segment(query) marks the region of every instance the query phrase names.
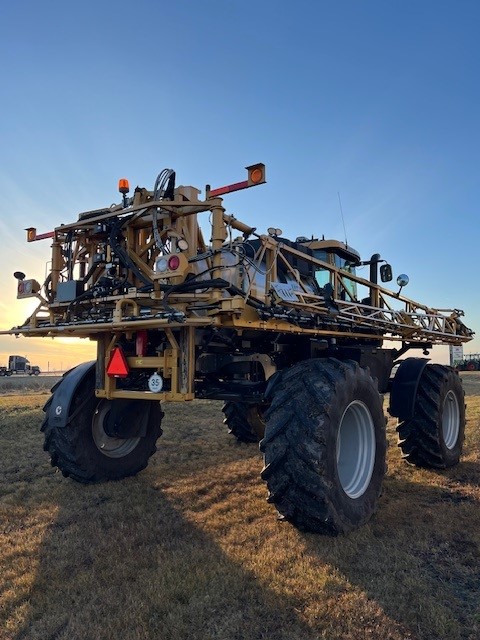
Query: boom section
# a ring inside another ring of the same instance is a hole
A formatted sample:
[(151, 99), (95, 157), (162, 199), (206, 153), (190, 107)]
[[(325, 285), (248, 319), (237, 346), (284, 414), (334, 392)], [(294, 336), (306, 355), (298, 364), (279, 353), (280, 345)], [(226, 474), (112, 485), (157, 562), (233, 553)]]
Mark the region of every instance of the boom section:
[[(460, 344), (471, 339), (472, 333), (460, 320), (464, 313), (457, 309), (437, 309), (414, 301), (371, 280), (360, 277), (350, 268), (336, 264), (332, 258), (343, 243), (303, 239), (293, 242), (274, 234), (257, 234), (254, 228), (226, 213), (220, 197), (199, 200), (199, 191), (192, 187), (177, 187), (172, 199), (154, 200), (152, 192), (137, 188), (131, 206), (118, 205), (80, 214), (76, 222), (57, 227), (53, 234), (51, 270), (42, 288), (33, 294), (40, 303), (25, 323), (6, 332), (17, 335), (93, 337), (105, 333), (159, 329), (180, 325), (202, 327), (211, 325), (231, 327), (240, 332), (244, 329), (306, 334), (322, 337), (379, 340), (402, 340), (411, 343)], [(205, 243), (198, 214), (206, 214), (206, 226), (211, 235), (209, 244)], [(353, 265), (360, 256), (344, 245), (343, 250)]]

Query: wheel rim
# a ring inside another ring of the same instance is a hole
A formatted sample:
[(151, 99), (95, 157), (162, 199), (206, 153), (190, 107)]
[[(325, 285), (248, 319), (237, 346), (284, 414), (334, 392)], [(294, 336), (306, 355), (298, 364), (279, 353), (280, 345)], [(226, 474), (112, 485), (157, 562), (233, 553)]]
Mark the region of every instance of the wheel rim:
[(247, 418), (249, 423), (253, 430), (258, 436), (260, 438), (264, 437), (266, 422), (265, 424), (264, 413), (267, 407), (263, 405), (252, 405), (247, 411)]
[(448, 449), (453, 449), (456, 445), (459, 433), (460, 423), (460, 412), (457, 398), (453, 391), (449, 390), (445, 398), (442, 415), (442, 432), (445, 445)]
[(362, 401), (354, 401), (348, 405), (341, 418), (338, 432), (336, 453), (338, 474), (343, 491), (352, 499), (356, 499), (364, 494), (368, 487), (372, 476), (375, 461), (376, 443), (374, 424), (370, 411)]
[(94, 441), (99, 451), (108, 458), (120, 458), (124, 457), (134, 450), (140, 439), (139, 437), (123, 439), (109, 436), (104, 429), (104, 424), (110, 409), (110, 402), (105, 400), (100, 402), (93, 416), (92, 423), (92, 433)]

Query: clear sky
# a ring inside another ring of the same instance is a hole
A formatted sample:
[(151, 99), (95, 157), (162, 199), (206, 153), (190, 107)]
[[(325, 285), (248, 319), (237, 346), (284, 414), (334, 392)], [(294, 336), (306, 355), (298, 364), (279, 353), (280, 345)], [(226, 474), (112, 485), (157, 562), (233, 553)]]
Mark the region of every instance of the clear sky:
[[(35, 226), (40, 233), (76, 219), (78, 212), (118, 202), (117, 179), (126, 176), (132, 184), (152, 188), (156, 174), (166, 166), (177, 170), (177, 183), (219, 186), (244, 179), (244, 166), (261, 161), (267, 165), (267, 185), (225, 197), (226, 208), (262, 232), (269, 226), (282, 227), (285, 237), (320, 235), (345, 240), (338, 199), (340, 192), (348, 242), (366, 258), (377, 251), (392, 264), (395, 278), (401, 272), (411, 276), (405, 295), (431, 306), (464, 308), (466, 323), (477, 332), (476, 340), (465, 346), (465, 353), (480, 352), (480, 297), (477, 261), (480, 247), (480, 81), (480, 3), (475, 0), (314, 0), (241, 2), (236, 0), (114, 1), (23, 0), (3, 3), (0, 45), (0, 257), (0, 326), (5, 329), (22, 322), (30, 311), (29, 301), (16, 301), (15, 269), (43, 282), (50, 253), (48, 241), (26, 245), (24, 227)], [(0, 337), (0, 365), (10, 352), (25, 355), (45, 369), (70, 366), (91, 356), (87, 342), (76, 345), (58, 341)]]

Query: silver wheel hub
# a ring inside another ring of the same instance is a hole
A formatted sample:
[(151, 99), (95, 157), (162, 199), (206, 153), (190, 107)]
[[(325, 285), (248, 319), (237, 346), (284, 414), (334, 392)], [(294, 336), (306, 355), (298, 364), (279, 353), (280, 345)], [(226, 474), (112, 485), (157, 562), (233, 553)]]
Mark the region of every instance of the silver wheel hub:
[(139, 437), (128, 438), (124, 439), (110, 436), (105, 432), (104, 427), (105, 421), (110, 410), (110, 402), (107, 400), (103, 400), (99, 404), (92, 418), (92, 435), (95, 443), (99, 451), (108, 458), (120, 458), (124, 457), (134, 450), (140, 439)]
[(369, 486), (375, 464), (376, 442), (374, 424), (369, 408), (362, 402), (357, 400), (350, 403), (345, 410), (340, 421), (337, 438), (336, 454), (338, 475), (343, 490), (352, 500), (361, 497)]
[(457, 442), (460, 428), (460, 413), (458, 401), (456, 396), (452, 390), (450, 390), (445, 397), (442, 414), (442, 433), (445, 446), (450, 450), (454, 448)]

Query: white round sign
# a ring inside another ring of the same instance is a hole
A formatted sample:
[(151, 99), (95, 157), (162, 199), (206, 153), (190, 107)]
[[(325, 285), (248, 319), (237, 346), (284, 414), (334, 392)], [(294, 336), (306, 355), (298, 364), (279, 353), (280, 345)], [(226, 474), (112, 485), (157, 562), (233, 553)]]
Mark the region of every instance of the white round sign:
[(150, 376), (150, 377), (148, 381), (148, 386), (150, 391), (154, 393), (157, 393), (161, 391), (163, 387), (163, 380), (161, 376), (156, 373), (155, 373)]

